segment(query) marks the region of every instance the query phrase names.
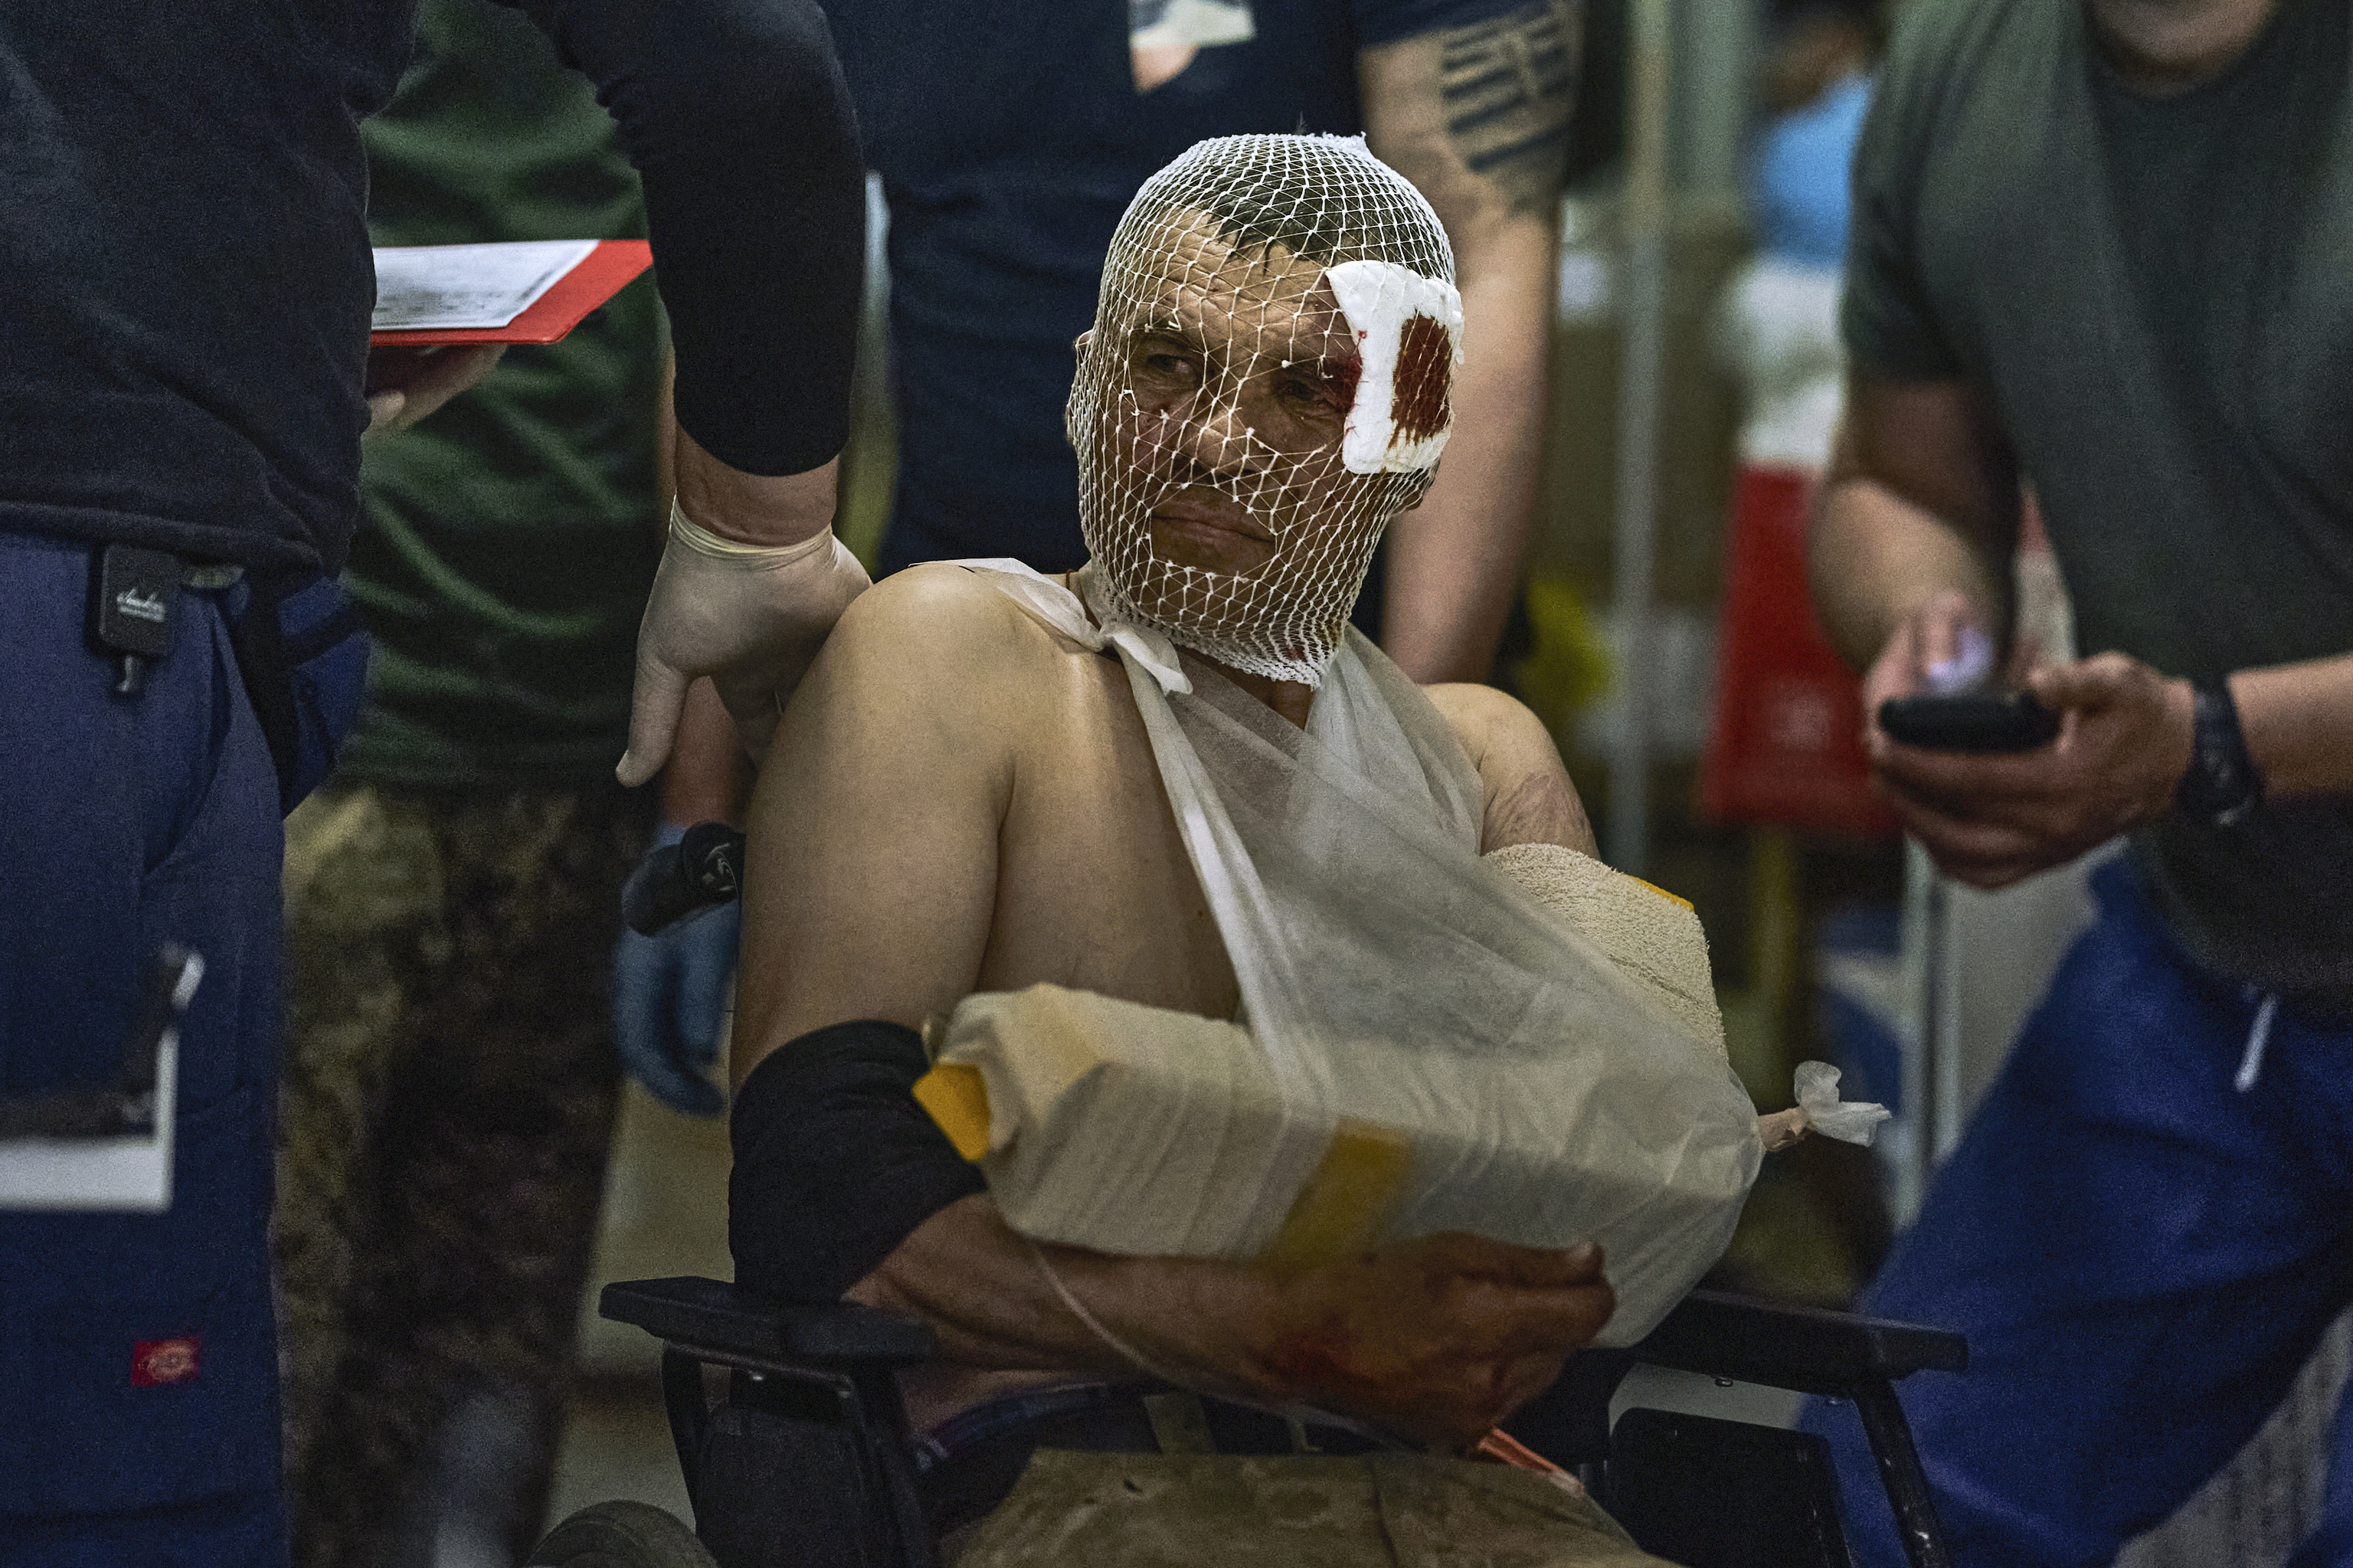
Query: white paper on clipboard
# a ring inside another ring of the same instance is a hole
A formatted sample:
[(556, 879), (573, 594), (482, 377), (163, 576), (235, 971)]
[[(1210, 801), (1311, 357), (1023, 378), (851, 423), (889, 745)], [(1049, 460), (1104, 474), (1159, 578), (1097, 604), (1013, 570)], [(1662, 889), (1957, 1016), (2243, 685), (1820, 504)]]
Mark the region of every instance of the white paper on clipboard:
[(390, 248), (375, 249), (376, 297), (371, 323), (372, 331), (494, 329), (506, 326), (594, 251), (597, 242), (591, 239)]

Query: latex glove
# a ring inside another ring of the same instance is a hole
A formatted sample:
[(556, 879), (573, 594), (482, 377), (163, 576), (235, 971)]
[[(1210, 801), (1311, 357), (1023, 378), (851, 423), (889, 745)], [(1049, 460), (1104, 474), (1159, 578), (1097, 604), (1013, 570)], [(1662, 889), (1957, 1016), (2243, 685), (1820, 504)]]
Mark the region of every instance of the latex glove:
[(641, 622), (628, 749), (616, 772), (622, 784), (634, 787), (652, 777), (668, 755), (691, 680), (709, 673), (748, 751), (755, 759), (763, 754), (787, 698), (848, 603), (871, 584), (861, 565), (828, 528), (796, 545), (776, 547), (740, 545), (698, 527), (674, 503), (669, 539)]
[(689, 1115), (714, 1117), (725, 1108), (726, 1096), (708, 1076), (717, 1056), (731, 977), (736, 962), (741, 919), (739, 904), (730, 903), (695, 916), (649, 938), (624, 927), (614, 955), (612, 991), (615, 1040), (626, 1072), (662, 1103)]

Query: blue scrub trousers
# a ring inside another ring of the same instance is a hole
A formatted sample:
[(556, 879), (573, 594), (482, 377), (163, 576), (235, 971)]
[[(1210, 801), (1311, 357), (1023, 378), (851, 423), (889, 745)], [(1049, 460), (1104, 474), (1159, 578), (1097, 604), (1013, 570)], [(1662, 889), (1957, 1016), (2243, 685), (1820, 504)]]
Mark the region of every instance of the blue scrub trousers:
[(0, 1568), (239, 1568), (284, 1563), (276, 1354), (267, 1245), (280, 993), (280, 822), (277, 777), (228, 646), (223, 593), (184, 592), (175, 648), (152, 667), (142, 695), (113, 695), (114, 665), (85, 640), (93, 549), (90, 545), (0, 532), (0, 1094), (35, 1094), (109, 1083), (149, 959), (167, 940), (200, 952), (206, 969), (181, 1029), (173, 1205), (164, 1214), (0, 1213)]
[[(1898, 1387), (1960, 1568), (2084, 1568), (2108, 1564), (2126, 1541), (2162, 1521), (2260, 1428), (2353, 1289), (2353, 1029), (2276, 1010), (2253, 1087), (2235, 1089), (2261, 1000), (2192, 967), (2160, 926), (2128, 864), (2116, 861), (2094, 875), (2102, 918), (2072, 949), (1992, 1090), (1865, 1299), (1863, 1311), (1962, 1330), (1970, 1343), (1966, 1373), (1920, 1372)], [(1803, 1424), (1831, 1440), (1858, 1568), (1899, 1568), (1905, 1561), (1854, 1411), (1815, 1403)], [(2353, 1563), (2353, 1440), (2341, 1414), (2321, 1527), (2293, 1560), (2293, 1568)]]

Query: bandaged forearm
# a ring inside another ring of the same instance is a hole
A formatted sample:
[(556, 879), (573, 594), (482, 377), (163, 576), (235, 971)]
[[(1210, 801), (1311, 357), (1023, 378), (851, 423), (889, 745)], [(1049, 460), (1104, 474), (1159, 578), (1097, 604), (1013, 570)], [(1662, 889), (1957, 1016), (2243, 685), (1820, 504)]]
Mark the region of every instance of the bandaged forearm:
[(1694, 1035), (1725, 1055), (1723, 1027), (1713, 985), (1704, 933), (1692, 906), (1574, 850), (1551, 843), (1525, 843), (1493, 851), (1482, 858), (1566, 925), (1582, 934)]
[(866, 1021), (836, 1025), (800, 1036), (765, 1056), (737, 1093), (731, 1117), (730, 1244), (740, 1284), (791, 1298), (831, 1301), (876, 1267), (926, 1219), (959, 1199), (986, 1190), (980, 1171), (965, 1161), (909, 1092), (928, 1065), (920, 1036), (900, 1024)]
[(982, 1168), (999, 1213), (1016, 1233), (1104, 1253), (1314, 1264), (1448, 1230), (1551, 1250), (1598, 1241), (1619, 1308), (1598, 1343), (1639, 1340), (1722, 1254), (1763, 1154), (1754, 1106), (1725, 1060), (1695, 924), (1656, 890), (1607, 874), (1595, 888), (1571, 865), (1564, 898), (1596, 908), (1601, 930), (1552, 910), (1478, 851), (1482, 782), (1442, 715), (1376, 652), (1349, 641), (1327, 673), (1304, 730), (1201, 665), (1173, 683), (1124, 641), (1117, 645), (1173, 811), (1243, 999), (1238, 1023), (1047, 986), (965, 1000), (917, 1096)]
[(1337, 1118), (1287, 1095), (1250, 1032), (1236, 1024), (1041, 984), (1021, 992), (972, 997), (956, 1010), (934, 1070), (915, 1086), (916, 1097), (981, 1170), (1005, 1222), (1021, 1234), (1109, 1253), (1310, 1264), (1336, 1262), (1388, 1242), (1453, 1229), (1538, 1247), (1601, 1241), (1620, 1308), (1601, 1343), (1639, 1340), (1721, 1253), (1760, 1153), (1746, 1097), (1731, 1083), (1694, 1118), (1687, 1042), (1662, 1041), (1669, 1057), (1614, 1062), (1610, 1040), (1554, 1041), (1558, 1049), (1417, 1053), (1377, 1041), (1353, 1041), (1335, 1053)]
[[(1482, 857), (1566, 924), (1583, 934), (1694, 1034), (1725, 1054), (1720, 1011), (1715, 1001), (1704, 931), (1690, 905), (1565, 846), (1531, 842), (1500, 849)], [(1841, 1071), (1822, 1062), (1805, 1062), (1793, 1074), (1797, 1108), (1759, 1118), (1759, 1141), (1769, 1153), (1790, 1146), (1813, 1130), (1843, 1141), (1868, 1145), (1889, 1111), (1875, 1103), (1841, 1102), (1837, 1093)]]

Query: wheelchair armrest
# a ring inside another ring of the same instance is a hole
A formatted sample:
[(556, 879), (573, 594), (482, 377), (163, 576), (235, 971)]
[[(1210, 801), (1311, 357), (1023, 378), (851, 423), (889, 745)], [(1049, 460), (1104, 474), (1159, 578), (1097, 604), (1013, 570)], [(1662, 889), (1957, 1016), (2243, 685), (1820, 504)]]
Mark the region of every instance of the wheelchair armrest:
[(712, 1278), (681, 1277), (608, 1284), (601, 1292), (598, 1309), (603, 1318), (639, 1327), (684, 1349), (714, 1351), (744, 1358), (826, 1368), (846, 1368), (855, 1364), (897, 1366), (926, 1360), (935, 1352), (937, 1336), (921, 1321), (850, 1302), (812, 1303), (787, 1301)]
[(1964, 1371), (1967, 1361), (1967, 1339), (1957, 1333), (1912, 1324), (1755, 1300), (1718, 1292), (1694, 1290), (1633, 1351), (1637, 1359), (1651, 1364), (1816, 1394), (1850, 1397), (1861, 1385), (1901, 1379), (1918, 1370)]

